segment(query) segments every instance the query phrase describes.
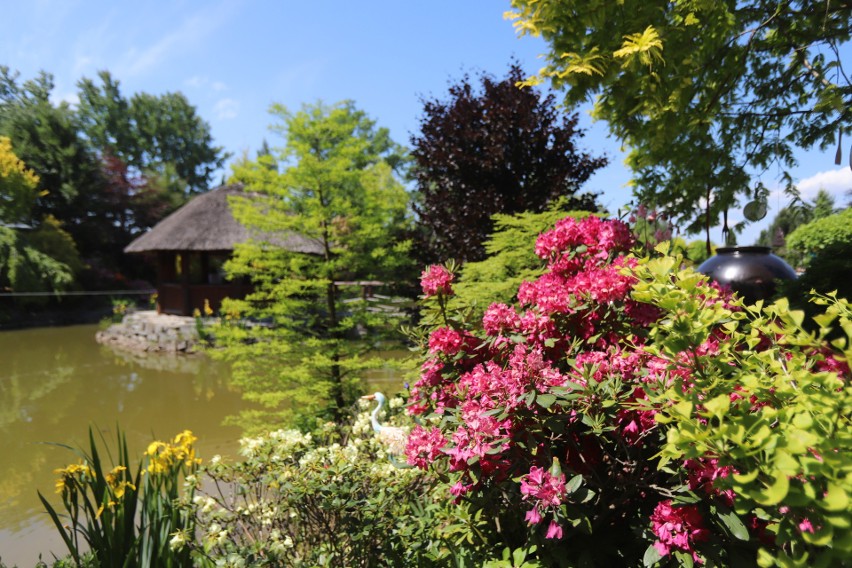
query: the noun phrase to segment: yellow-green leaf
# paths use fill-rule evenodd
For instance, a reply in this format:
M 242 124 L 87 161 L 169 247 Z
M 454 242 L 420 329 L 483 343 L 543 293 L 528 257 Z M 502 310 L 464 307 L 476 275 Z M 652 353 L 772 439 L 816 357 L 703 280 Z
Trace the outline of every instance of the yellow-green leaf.
M 765 506 L 773 506 L 779 503 L 785 498 L 789 491 L 789 480 L 786 474 L 779 473 L 772 484 L 768 486 L 765 490 L 761 491 L 754 496 L 754 500 L 758 503 Z

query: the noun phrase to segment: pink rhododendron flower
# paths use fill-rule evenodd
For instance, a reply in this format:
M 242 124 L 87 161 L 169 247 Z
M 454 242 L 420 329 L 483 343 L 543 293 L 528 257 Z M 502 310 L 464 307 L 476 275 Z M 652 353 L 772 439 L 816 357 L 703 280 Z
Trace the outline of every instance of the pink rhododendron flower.
M 546 315 L 538 314 L 532 311 L 527 311 L 522 315 L 520 324 L 522 333 L 526 336 L 528 344 L 543 345 L 549 340 L 553 340 L 562 339 L 552 318 Z
M 442 327 L 433 331 L 429 339 L 429 348 L 431 353 L 443 353 L 450 356 L 454 355 L 460 351 L 464 345 L 464 336 L 460 333 L 452 328 Z
M 523 282 L 519 288 L 517 297 L 519 302 L 523 305 L 535 306 L 545 313 L 569 313 L 574 302 L 569 285 L 569 281 L 563 276 L 556 274 L 548 273 L 543 275 L 534 282 Z
M 420 380 L 418 380 L 417 385 L 421 386 L 425 385 L 436 386 L 440 384 L 443 378 L 441 372 L 444 367 L 444 363 L 438 359 L 435 358 L 429 359 L 422 364 L 421 371 Z
M 702 562 L 694 549 L 694 544 L 706 541 L 710 535 L 709 530 L 704 527 L 703 520 L 697 506 L 691 505 L 672 507 L 672 500 L 666 500 L 659 503 L 651 516 L 652 530 L 658 539 L 653 545 L 661 555 L 666 556 L 674 549 L 680 550 L 691 553 L 695 561 Z
M 525 520 L 528 525 L 535 525 L 539 523 L 542 519 L 541 515 L 536 507 L 528 511 L 525 516 Z
M 517 328 L 520 322 L 520 318 L 513 307 L 499 303 L 493 303 L 486 311 L 482 320 L 483 328 L 488 335 L 497 335 L 506 332 L 512 332 Z
M 462 496 L 467 493 L 471 489 L 472 485 L 466 485 L 461 480 L 456 483 L 450 488 L 450 492 L 454 497 L 458 498 Z
M 424 295 L 427 297 L 435 296 L 439 294 L 448 295 L 452 295 L 453 291 L 451 285 L 454 279 L 454 275 L 447 270 L 444 266 L 438 265 L 431 265 L 421 273 L 421 287 Z
M 702 458 L 685 460 L 684 465 L 687 471 L 687 476 L 688 484 L 691 490 L 696 491 L 700 490 L 709 495 L 717 495 L 729 506 L 733 505 L 735 497 L 734 491 L 730 489 L 722 491 L 715 486 L 715 479 L 724 478 L 734 472 L 732 466 L 725 466 L 719 467 L 717 458 Z
M 801 522 L 798 523 L 798 527 L 801 532 L 806 533 L 814 533 L 815 529 L 811 522 L 808 518 L 804 518 Z
M 567 490 L 565 486 L 565 475 L 562 473 L 554 475 L 540 467 L 532 466 L 528 474 L 522 477 L 520 489 L 524 499 L 535 501 L 541 508 L 557 507 L 560 505 L 567 494 Z
M 561 539 L 563 535 L 563 530 L 561 526 L 554 520 L 552 520 L 548 528 L 546 535 L 546 539 Z
M 441 453 L 442 448 L 447 444 L 447 440 L 443 435 L 440 429 L 436 427 L 428 430 L 418 425 L 412 431 L 409 436 L 406 446 L 406 454 L 408 463 L 423 469 L 427 468 Z
M 830 349 L 826 347 L 814 353 L 816 357 L 815 367 L 817 371 L 824 372 L 835 372 L 841 379 L 848 380 L 850 377 L 850 371 L 849 362 L 838 360 Z
M 573 258 L 575 249 L 581 245 L 587 247 L 584 256 L 602 262 L 608 258 L 610 252 L 628 251 L 634 240 L 628 226 L 621 221 L 603 220 L 593 215 L 581 220 L 566 218 L 558 221 L 553 229 L 540 235 L 536 242 L 535 252 L 540 258 L 551 259 L 550 268 L 555 272 L 569 272 L 577 269 L 578 264 Z

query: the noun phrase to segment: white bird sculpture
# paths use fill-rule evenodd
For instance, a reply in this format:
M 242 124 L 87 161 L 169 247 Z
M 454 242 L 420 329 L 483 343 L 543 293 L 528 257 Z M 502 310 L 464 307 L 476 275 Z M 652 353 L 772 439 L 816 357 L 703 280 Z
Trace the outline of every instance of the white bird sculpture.
M 373 394 L 364 396 L 361 399 L 377 401 L 377 405 L 371 414 L 371 425 L 380 442 L 386 447 L 392 463 L 396 464 L 394 457 L 396 455 L 404 455 L 408 436 L 407 432 L 403 428 L 387 426 L 381 424 L 378 419 L 379 414 L 386 401 L 386 397 L 381 392 L 377 392 Z

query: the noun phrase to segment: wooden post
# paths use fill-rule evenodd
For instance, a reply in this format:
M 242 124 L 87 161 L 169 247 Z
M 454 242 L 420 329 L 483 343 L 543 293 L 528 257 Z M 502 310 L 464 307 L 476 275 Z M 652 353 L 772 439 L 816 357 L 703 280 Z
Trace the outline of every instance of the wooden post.
M 187 316 L 191 315 L 190 277 L 190 251 L 183 251 L 180 253 L 181 257 L 181 280 L 184 302 L 182 311 L 182 315 Z

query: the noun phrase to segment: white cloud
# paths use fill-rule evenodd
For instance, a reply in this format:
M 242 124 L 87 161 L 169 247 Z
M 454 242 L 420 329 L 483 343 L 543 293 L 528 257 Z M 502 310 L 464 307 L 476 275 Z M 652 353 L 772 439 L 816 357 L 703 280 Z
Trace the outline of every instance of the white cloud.
M 220 119 L 232 119 L 238 116 L 240 106 L 238 101 L 226 98 L 218 101 L 215 105 L 216 116 Z
M 180 25 L 148 47 L 140 50 L 134 48 L 128 51 L 125 64 L 122 72 L 122 76 L 134 76 L 142 74 L 161 65 L 166 58 L 173 57 L 181 52 L 201 46 L 206 38 L 212 34 L 220 27 L 228 22 L 230 14 L 237 5 L 227 0 L 212 9 L 206 6 L 196 14 L 183 21 Z
M 205 77 L 195 75 L 189 78 L 184 81 L 184 83 L 187 87 L 196 88 L 201 87 L 206 84 L 209 80 Z
M 820 172 L 814 175 L 800 181 L 797 186 L 804 199 L 813 199 L 820 189 L 824 189 L 836 198 L 843 197 L 846 192 L 852 189 L 852 170 L 848 167 L 844 166 L 837 169 Z
M 213 81 L 206 76 L 195 75 L 183 81 L 184 85 L 189 88 L 194 89 L 207 91 L 220 92 L 228 90 L 227 84 L 221 81 Z

